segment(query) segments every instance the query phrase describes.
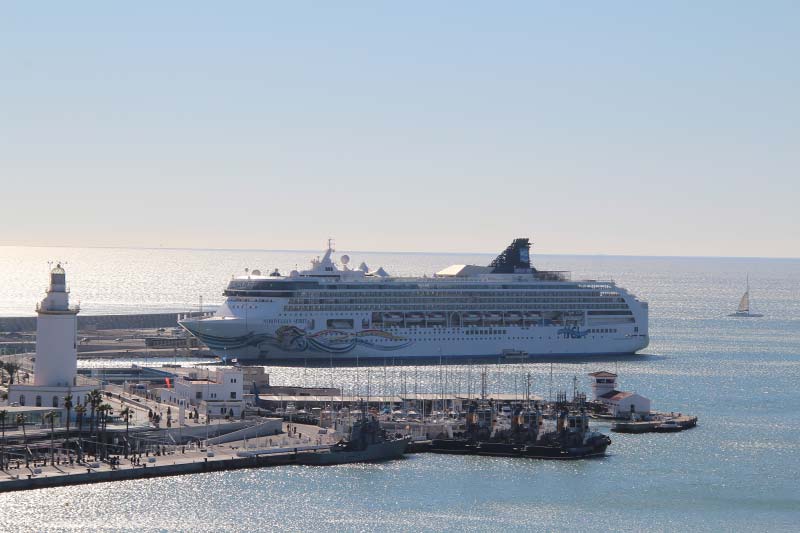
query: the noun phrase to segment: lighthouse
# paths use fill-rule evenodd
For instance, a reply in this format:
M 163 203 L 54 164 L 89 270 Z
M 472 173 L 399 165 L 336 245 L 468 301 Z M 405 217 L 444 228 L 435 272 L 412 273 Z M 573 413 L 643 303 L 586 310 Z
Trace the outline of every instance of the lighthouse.
M 50 271 L 50 283 L 45 297 L 37 307 L 37 325 L 36 358 L 34 370 L 34 386 L 47 387 L 74 387 L 77 370 L 77 317 L 79 307 L 69 307 L 69 292 L 66 285 L 66 274 L 60 263 Z
M 70 307 L 65 271 L 60 263 L 50 271 L 48 288 L 45 297 L 36 307 L 37 317 L 36 355 L 34 366 L 33 384 L 14 384 L 9 387 L 9 402 L 17 403 L 21 406 L 46 407 L 64 409 L 64 397 L 71 396 L 74 405 L 81 404 L 92 387 L 88 386 L 77 386 L 77 316 L 80 310 L 77 306 Z

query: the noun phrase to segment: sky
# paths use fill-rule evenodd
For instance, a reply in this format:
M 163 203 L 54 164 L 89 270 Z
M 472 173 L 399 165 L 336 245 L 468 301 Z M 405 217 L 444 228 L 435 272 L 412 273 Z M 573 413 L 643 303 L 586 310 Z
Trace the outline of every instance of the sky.
M 330 235 L 346 250 L 495 252 L 517 236 L 530 236 L 539 253 L 799 257 L 800 81 L 800 2 L 783 2 L 391 2 L 18 2 L 2 2 L 0 27 L 0 245 L 319 249 Z

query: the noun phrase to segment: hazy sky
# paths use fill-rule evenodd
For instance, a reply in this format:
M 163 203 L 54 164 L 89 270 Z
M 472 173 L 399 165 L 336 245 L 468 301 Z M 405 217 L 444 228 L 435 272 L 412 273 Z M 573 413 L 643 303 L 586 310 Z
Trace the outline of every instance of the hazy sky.
M 515 236 L 532 236 L 540 253 L 583 253 L 800 257 L 800 35 L 800 1 L 734 2 L 712 2 L 197 2 L 3 2 L 0 21 L 0 244 L 157 246 L 288 249 L 319 249 L 330 234 L 350 250 L 497 251 Z

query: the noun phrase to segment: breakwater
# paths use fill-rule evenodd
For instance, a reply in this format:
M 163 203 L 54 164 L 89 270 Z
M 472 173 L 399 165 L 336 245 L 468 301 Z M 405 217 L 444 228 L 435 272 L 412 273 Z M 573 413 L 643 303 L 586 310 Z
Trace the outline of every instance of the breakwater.
M 177 327 L 178 317 L 187 315 L 196 316 L 199 312 L 192 313 L 159 313 L 137 314 L 91 315 L 78 315 L 78 330 L 85 331 L 119 329 L 140 329 Z M 36 330 L 36 316 L 31 316 L 27 317 L 0 317 L 0 332 L 27 332 Z

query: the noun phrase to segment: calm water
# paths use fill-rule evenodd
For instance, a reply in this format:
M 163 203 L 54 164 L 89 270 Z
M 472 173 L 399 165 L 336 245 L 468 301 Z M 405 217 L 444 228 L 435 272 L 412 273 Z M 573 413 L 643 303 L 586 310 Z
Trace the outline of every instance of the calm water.
M 652 397 L 655 408 L 698 414 L 700 427 L 675 435 L 614 435 L 608 458 L 565 463 L 419 454 L 394 463 L 323 468 L 288 467 L 42 490 L 0 496 L 0 531 L 30 530 L 181 531 L 326 530 L 366 531 L 381 530 L 469 531 L 504 530 L 797 530 L 800 519 L 800 391 L 800 261 L 778 260 L 578 257 L 545 257 L 536 261 L 541 268 L 573 270 L 575 277 L 612 278 L 650 302 L 652 343 L 644 355 L 616 360 L 591 360 L 553 364 L 554 389 L 571 389 L 573 375 L 588 389 L 585 373 L 601 369 L 618 370 L 622 387 Z M 0 314 L 29 314 L 45 285 L 47 258 L 68 259 L 71 287 L 87 312 L 139 312 L 143 310 L 181 310 L 195 305 L 201 293 L 208 303 L 216 300 L 230 274 L 248 267 L 290 269 L 305 263 L 308 253 L 280 252 L 11 248 L 0 248 Z M 397 367 L 352 369 L 270 368 L 274 384 L 334 385 L 359 394 L 398 391 L 404 379 L 408 390 L 431 391 L 476 389 L 478 372 L 465 366 L 429 367 Z M 392 273 L 429 273 L 456 261 L 487 261 L 488 256 L 350 254 L 357 265 L 364 258 L 371 267 L 383 266 Z M 489 366 L 490 392 L 519 392 L 525 372 L 533 373 L 535 391 L 546 396 L 550 388 L 550 364 Z M 766 318 L 745 320 L 725 317 L 736 305 L 743 289 L 745 272 L 750 274 L 754 303 Z

